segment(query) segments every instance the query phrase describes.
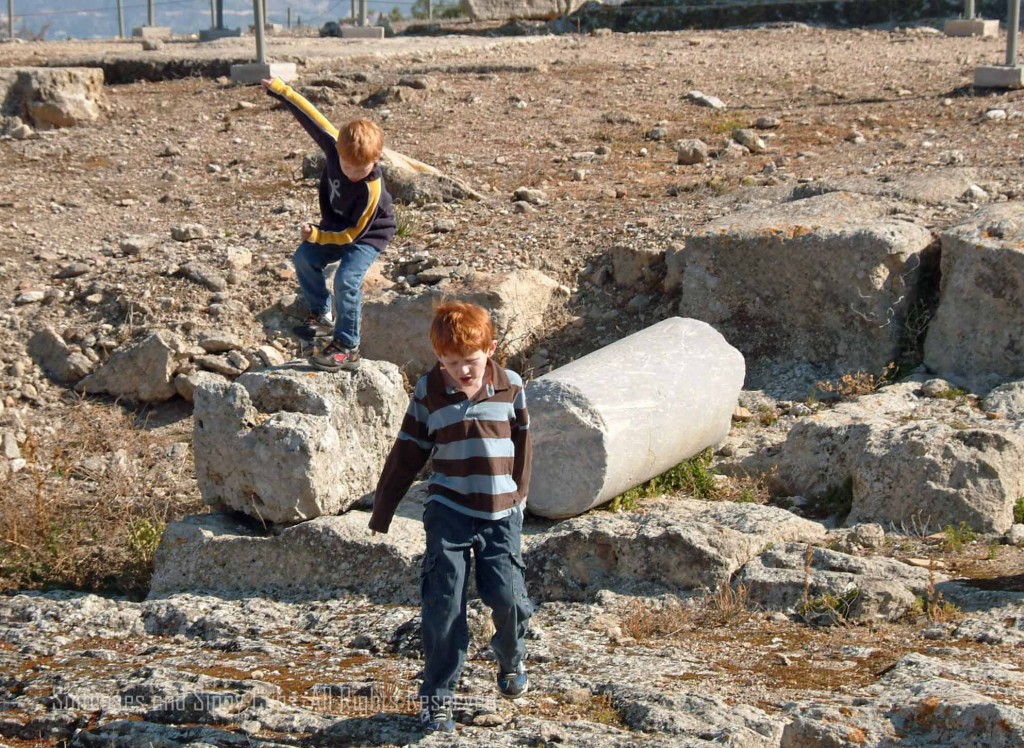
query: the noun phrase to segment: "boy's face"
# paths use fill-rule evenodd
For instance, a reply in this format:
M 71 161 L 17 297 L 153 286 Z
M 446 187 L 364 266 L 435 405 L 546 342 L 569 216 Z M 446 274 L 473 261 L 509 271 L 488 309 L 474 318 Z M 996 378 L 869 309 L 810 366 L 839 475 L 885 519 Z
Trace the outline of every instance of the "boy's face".
M 375 162 L 364 164 L 353 162 L 348 160 L 339 153 L 339 160 L 343 174 L 352 182 L 357 182 L 366 178 L 372 170 Z
M 439 353 L 435 351 L 442 368 L 456 388 L 469 396 L 473 395 L 483 387 L 487 368 L 487 362 L 496 350 L 496 341 L 492 341 L 487 349 L 481 349 L 469 352 L 445 353 Z

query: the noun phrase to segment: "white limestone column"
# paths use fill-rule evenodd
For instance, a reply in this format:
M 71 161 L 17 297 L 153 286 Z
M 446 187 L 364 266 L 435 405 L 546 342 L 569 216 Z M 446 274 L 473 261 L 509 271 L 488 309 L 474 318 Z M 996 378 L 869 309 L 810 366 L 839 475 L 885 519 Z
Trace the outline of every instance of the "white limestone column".
M 534 455 L 528 507 L 532 513 L 549 518 L 573 517 L 605 502 L 722 440 L 727 435 L 745 373 L 744 358 L 719 332 L 704 322 L 676 317 L 667 319 L 540 377 L 527 385 Z

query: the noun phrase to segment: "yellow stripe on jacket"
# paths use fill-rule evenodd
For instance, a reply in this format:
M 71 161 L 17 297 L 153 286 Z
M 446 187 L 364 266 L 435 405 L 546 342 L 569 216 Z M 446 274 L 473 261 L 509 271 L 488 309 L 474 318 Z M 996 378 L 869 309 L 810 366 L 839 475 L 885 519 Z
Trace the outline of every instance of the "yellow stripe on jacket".
M 367 207 L 358 220 L 355 226 L 343 232 L 325 231 L 313 226 L 309 241 L 318 244 L 332 244 L 341 245 L 351 243 L 359 238 L 365 231 L 376 212 L 381 192 L 381 179 L 377 178 L 366 182 L 369 193 Z

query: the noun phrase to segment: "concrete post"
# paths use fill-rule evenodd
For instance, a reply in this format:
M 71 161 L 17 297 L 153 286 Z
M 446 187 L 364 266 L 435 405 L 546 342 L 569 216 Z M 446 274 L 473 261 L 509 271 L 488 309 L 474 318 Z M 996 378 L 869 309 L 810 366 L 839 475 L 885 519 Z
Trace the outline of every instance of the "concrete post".
M 265 21 L 263 11 L 264 8 L 262 0 L 253 0 L 256 41 L 257 47 L 257 64 L 262 65 L 266 65 L 264 34 L 264 25 Z
M 120 39 L 125 39 L 125 31 L 123 7 L 123 0 L 117 0 L 118 33 Z
M 154 0 L 148 0 L 148 20 L 147 25 L 151 27 L 156 25 L 155 21 Z
M 287 10 L 287 28 L 290 30 L 292 26 L 291 19 L 291 14 L 292 10 L 290 6 L 289 6 Z
M 527 385 L 527 402 L 531 415 L 534 461 L 528 500 L 529 511 L 544 517 L 563 518 L 578 515 L 663 472 L 721 440 L 729 433 L 731 419 L 745 376 L 744 358 L 719 332 L 704 322 L 676 317 L 662 321 L 536 379 Z
M 975 18 L 975 5 L 974 0 L 965 0 L 965 7 L 964 18 L 970 20 Z
M 351 9 L 350 18 L 354 24 L 357 16 L 356 13 L 356 0 L 351 0 Z
M 432 0 L 427 0 L 427 16 L 428 20 L 432 20 L 433 15 L 432 10 Z
M 218 29 L 224 29 L 224 15 L 223 0 L 216 0 L 216 4 L 217 14 L 215 26 Z
M 13 39 L 15 35 L 14 6 L 14 0 L 8 0 L 8 10 L 9 32 L 9 38 Z
M 363 27 L 367 26 L 367 4 L 366 0 L 359 0 L 359 26 Z
M 1013 67 L 1017 65 L 1017 54 L 1020 19 L 1020 12 L 1021 0 L 1008 0 L 1007 41 L 1006 66 Z

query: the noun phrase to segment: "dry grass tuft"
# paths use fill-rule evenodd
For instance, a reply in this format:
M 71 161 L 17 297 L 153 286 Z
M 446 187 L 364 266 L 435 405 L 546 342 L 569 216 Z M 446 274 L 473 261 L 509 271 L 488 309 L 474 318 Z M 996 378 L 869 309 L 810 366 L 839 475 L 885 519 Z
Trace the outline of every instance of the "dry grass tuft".
M 133 421 L 132 415 L 116 407 L 87 400 L 76 400 L 67 408 L 61 421 L 48 430 L 29 432 L 21 450 L 27 464 L 21 471 L 9 476 L 0 493 L 0 590 L 58 587 L 109 591 L 139 596 L 147 591 L 153 557 L 165 523 L 202 507 L 191 476 L 193 467 L 189 448 L 175 445 L 172 437 L 158 435 Z

